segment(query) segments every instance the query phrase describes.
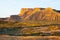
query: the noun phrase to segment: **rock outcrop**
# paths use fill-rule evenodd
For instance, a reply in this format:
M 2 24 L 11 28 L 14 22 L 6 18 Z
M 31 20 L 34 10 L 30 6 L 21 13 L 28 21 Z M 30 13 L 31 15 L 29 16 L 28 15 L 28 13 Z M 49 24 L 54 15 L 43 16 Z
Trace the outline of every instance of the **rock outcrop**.
M 50 8 L 22 8 L 20 13 L 19 16 L 21 16 L 22 20 L 31 20 L 44 21 L 58 21 L 59 20 L 60 22 L 60 12 L 54 9 Z

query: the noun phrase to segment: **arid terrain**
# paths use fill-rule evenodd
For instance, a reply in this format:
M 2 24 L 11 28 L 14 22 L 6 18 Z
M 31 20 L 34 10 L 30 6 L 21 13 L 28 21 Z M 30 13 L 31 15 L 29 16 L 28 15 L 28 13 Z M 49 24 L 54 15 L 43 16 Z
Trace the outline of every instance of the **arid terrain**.
M 0 36 L 0 40 L 60 40 L 60 36 Z
M 0 40 L 60 40 L 60 11 L 58 10 L 57 10 L 50 8 L 22 8 L 19 14 L 17 15 L 11 15 L 10 17 L 4 18 L 0 18 Z

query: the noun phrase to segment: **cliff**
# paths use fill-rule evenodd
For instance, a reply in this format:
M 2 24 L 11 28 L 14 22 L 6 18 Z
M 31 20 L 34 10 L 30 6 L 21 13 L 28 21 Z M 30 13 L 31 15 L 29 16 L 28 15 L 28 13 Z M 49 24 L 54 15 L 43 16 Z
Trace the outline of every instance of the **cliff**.
M 58 21 L 59 20 L 60 22 L 60 12 L 57 10 L 50 8 L 22 8 L 20 12 L 19 16 L 21 16 L 22 20 L 30 20 L 43 21 Z

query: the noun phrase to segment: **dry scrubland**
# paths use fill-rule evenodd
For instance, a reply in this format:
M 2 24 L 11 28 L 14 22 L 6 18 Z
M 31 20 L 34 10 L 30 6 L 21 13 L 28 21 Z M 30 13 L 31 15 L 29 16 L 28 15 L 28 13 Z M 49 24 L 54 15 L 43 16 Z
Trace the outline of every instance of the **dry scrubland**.
M 0 40 L 60 40 L 60 36 L 0 36 Z
M 55 22 L 57 21 L 53 22 L 55 21 L 49 22 L 44 22 L 46 21 L 42 22 L 44 21 L 39 21 L 35 22 L 37 21 L 31 22 L 32 21 L 29 21 L 25 22 L 1 22 L 0 25 L 0 34 L 3 34 L 1 35 L 5 34 L 6 36 L 6 34 L 12 36 L 60 36 L 60 22 Z

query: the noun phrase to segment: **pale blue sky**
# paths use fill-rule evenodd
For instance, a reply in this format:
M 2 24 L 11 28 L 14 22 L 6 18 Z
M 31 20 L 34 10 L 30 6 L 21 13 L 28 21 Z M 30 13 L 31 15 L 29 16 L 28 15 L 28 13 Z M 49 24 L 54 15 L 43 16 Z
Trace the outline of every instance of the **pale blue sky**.
M 21 8 L 30 8 L 39 7 L 43 7 L 41 8 L 45 7 L 43 8 L 48 7 L 50 7 L 55 9 L 60 10 L 60 0 L 0 0 L 0 17 L 8 17 L 9 15 L 13 15 L 18 14 Z

